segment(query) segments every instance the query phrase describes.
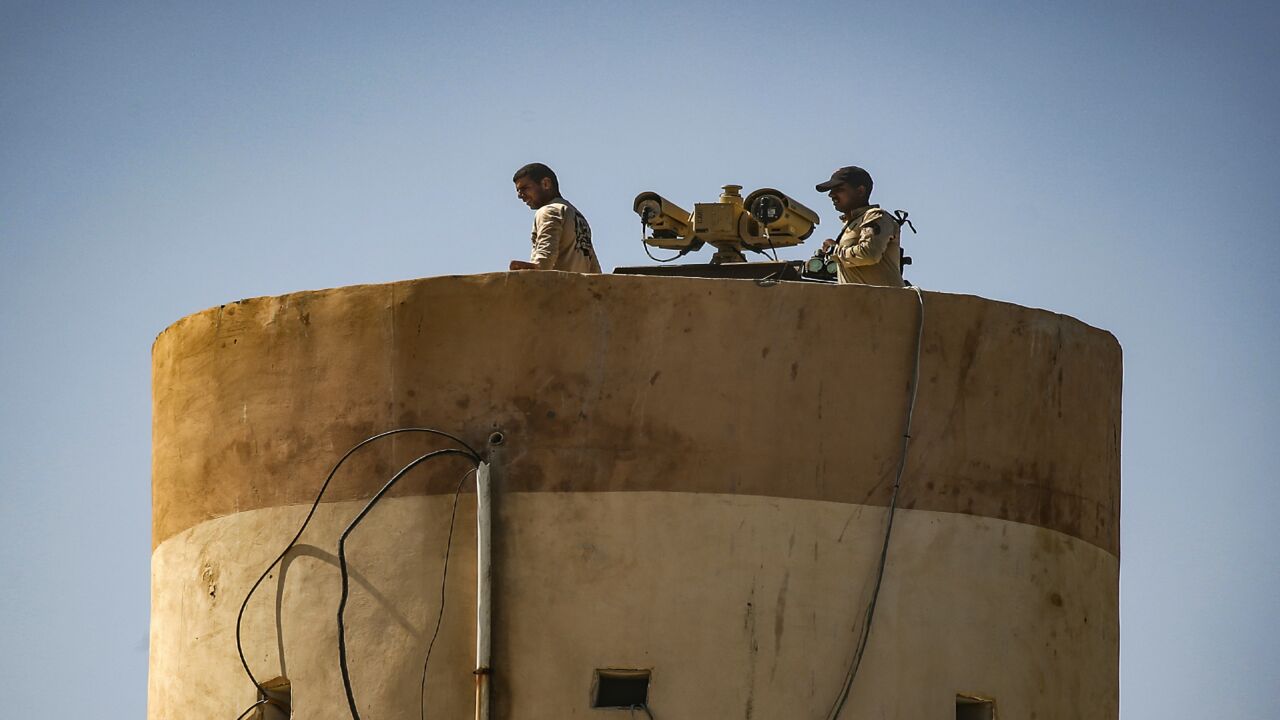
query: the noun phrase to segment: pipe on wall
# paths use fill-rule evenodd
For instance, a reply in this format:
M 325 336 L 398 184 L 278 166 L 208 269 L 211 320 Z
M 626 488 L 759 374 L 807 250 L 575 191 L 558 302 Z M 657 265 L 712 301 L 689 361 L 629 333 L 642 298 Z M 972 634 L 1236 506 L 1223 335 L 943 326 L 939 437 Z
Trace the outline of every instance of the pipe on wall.
M 491 606 L 491 524 L 490 463 L 481 462 L 476 475 L 477 511 L 477 594 L 476 615 L 475 720 L 488 720 L 490 715 L 490 692 L 491 630 L 492 623 Z

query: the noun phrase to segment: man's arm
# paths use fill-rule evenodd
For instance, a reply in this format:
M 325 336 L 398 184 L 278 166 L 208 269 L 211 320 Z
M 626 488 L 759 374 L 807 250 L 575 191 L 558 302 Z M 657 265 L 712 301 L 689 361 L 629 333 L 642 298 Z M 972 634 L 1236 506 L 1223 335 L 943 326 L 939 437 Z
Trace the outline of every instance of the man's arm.
M 857 241 L 846 247 L 837 247 L 832 256 L 847 267 L 874 265 L 881 260 L 894 231 L 889 224 L 893 221 L 882 215 L 866 223 L 859 228 Z
M 535 226 L 530 263 L 538 269 L 547 270 L 553 269 L 554 264 L 559 252 L 559 244 L 562 233 L 565 206 L 558 203 L 551 203 L 538 209 L 535 214 Z

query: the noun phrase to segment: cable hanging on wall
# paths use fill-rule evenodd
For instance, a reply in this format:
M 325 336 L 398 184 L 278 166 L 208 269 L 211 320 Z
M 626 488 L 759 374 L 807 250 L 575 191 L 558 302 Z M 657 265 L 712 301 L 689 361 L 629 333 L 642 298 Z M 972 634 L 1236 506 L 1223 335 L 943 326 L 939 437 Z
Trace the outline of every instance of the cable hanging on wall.
M 884 575 L 896 508 L 906 463 L 911 433 L 912 420 L 916 403 L 919 381 L 924 325 L 924 299 L 920 288 L 913 286 L 919 305 L 919 312 L 915 348 L 915 354 L 900 459 L 895 477 L 887 515 L 886 527 L 875 575 L 872 593 L 864 617 L 863 623 L 850 665 L 840 692 L 827 715 L 827 720 L 837 720 L 847 700 L 864 656 Z
M 352 686 L 347 658 L 345 631 L 345 610 L 349 595 L 349 577 L 345 546 L 351 534 L 391 489 L 407 474 L 417 466 L 433 459 L 449 456 L 459 456 L 466 457 L 478 466 L 482 460 L 472 452 L 449 448 L 429 452 L 414 459 L 401 468 L 369 501 L 345 529 L 339 538 L 337 551 L 341 583 L 340 599 L 337 614 L 339 661 L 341 674 L 352 720 L 360 720 Z
M 283 549 L 268 565 L 247 592 L 237 614 L 235 633 L 237 651 L 243 668 L 248 679 L 265 697 L 269 691 L 256 677 L 250 668 L 245 654 L 243 642 L 243 620 L 251 598 L 275 567 L 280 564 L 297 543 L 312 520 L 327 490 L 340 468 L 359 450 L 385 438 L 406 433 L 419 433 L 439 436 L 455 442 L 466 450 L 453 450 L 454 453 L 463 454 L 478 464 L 481 460 L 480 455 L 467 443 L 455 435 L 431 428 L 419 427 L 393 429 L 365 438 L 350 448 L 331 468 L 315 497 L 306 516 L 293 536 Z M 263 701 L 250 707 L 246 713 L 261 705 Z
M 443 562 L 439 595 L 440 602 L 434 629 L 425 654 L 422 669 L 420 684 L 420 720 L 426 720 L 426 685 L 428 665 L 442 622 L 445 609 L 447 581 L 450 555 L 457 512 L 458 500 L 466 480 L 477 471 L 473 468 L 463 475 L 455 489 L 452 502 L 450 520 Z

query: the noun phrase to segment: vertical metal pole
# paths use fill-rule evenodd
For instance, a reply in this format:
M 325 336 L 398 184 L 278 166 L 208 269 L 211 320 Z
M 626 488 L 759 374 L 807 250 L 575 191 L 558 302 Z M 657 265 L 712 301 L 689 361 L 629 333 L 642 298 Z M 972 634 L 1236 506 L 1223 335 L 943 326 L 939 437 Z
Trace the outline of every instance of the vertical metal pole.
M 477 592 L 476 617 L 475 720 L 489 720 L 490 708 L 491 614 L 491 524 L 490 463 L 481 462 L 476 473 L 477 521 Z

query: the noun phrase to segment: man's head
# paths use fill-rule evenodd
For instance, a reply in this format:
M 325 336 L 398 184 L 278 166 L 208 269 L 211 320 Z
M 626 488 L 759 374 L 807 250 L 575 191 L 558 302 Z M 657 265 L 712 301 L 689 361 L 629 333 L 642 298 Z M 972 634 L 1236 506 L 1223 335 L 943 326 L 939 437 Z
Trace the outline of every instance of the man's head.
M 816 185 L 816 191 L 827 193 L 837 211 L 846 213 L 868 204 L 873 185 L 872 178 L 866 170 L 856 166 L 838 168 L 828 181 Z
M 531 208 L 536 209 L 545 205 L 559 196 L 558 180 L 555 174 L 547 165 L 540 163 L 530 163 L 520 168 L 513 176 L 517 196 Z

